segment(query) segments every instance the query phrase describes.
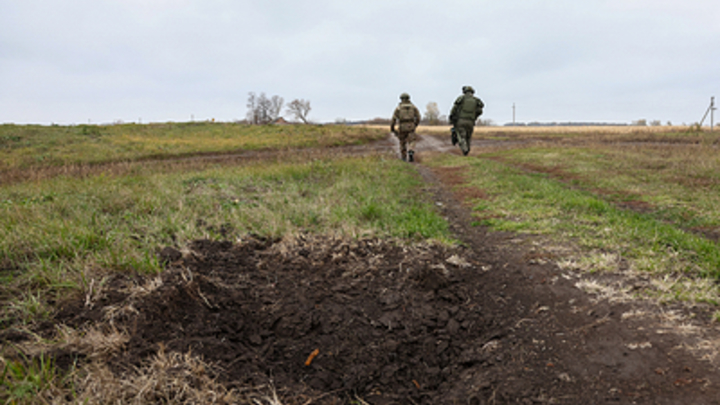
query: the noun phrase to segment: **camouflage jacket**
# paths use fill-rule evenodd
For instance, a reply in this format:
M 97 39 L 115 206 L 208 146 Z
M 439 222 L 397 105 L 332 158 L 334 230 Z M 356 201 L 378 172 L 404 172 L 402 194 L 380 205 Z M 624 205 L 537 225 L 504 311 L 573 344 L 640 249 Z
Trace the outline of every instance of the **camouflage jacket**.
M 399 130 L 402 132 L 412 132 L 417 126 L 421 119 L 421 115 L 418 109 L 409 101 L 402 101 L 395 109 L 392 117 L 391 130 L 395 131 L 395 125 L 399 123 Z
M 483 114 L 484 103 L 478 98 L 467 92 L 466 94 L 459 96 L 455 101 L 452 108 L 449 119 L 452 125 L 455 125 L 459 119 L 469 120 L 470 121 L 475 122 L 479 116 Z

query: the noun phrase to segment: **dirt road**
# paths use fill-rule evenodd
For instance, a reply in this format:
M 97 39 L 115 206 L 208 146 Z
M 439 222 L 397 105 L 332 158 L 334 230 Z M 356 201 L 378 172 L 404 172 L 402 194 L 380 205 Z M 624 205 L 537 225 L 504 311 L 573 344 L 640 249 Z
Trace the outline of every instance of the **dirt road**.
M 720 346 L 720 331 L 717 324 L 697 320 L 711 318 L 712 308 L 686 305 L 663 306 L 650 302 L 631 299 L 620 290 L 648 280 L 622 280 L 622 276 L 578 274 L 559 267 L 546 257 L 535 241 L 513 234 L 496 233 L 468 225 L 472 222 L 469 209 L 461 205 L 451 191 L 454 174 L 441 171 L 436 173 L 419 163 L 417 169 L 426 181 L 457 235 L 488 264 L 483 282 L 497 317 L 507 321 L 507 335 L 498 341 L 504 348 L 492 370 L 493 392 L 486 400 L 490 403 L 495 399 L 500 403 L 578 403 L 720 404 L 720 358 L 717 351 Z M 421 136 L 417 145 L 420 162 L 425 153 L 461 153 L 445 137 Z M 522 398 L 535 385 L 539 395 Z M 473 150 L 481 150 L 483 143 L 475 142 Z M 602 286 L 617 286 L 617 291 Z

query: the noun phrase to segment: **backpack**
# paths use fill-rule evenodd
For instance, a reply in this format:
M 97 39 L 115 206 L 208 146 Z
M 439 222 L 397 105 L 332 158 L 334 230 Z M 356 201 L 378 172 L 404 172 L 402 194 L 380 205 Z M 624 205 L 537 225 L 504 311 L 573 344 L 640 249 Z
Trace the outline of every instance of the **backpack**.
M 402 103 L 398 106 L 399 131 L 403 132 L 412 132 L 415 128 L 415 120 L 414 105 L 407 103 L 408 104 Z
M 415 120 L 414 108 L 413 108 L 412 104 L 400 104 L 398 108 L 399 108 L 399 112 L 398 116 L 400 122 L 414 122 Z
M 473 121 L 480 115 L 477 109 L 478 103 L 476 98 L 472 96 L 465 95 L 460 97 L 456 100 L 455 104 L 457 108 L 457 112 L 458 118 Z

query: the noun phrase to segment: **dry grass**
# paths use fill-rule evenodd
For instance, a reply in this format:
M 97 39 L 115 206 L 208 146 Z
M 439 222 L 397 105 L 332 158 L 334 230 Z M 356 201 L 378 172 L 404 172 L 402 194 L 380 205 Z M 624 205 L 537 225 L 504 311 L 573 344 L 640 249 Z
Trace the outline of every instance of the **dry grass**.
M 612 134 L 632 134 L 653 133 L 672 132 L 687 131 L 688 127 L 678 126 L 558 126 L 536 127 L 508 127 L 486 126 L 476 126 L 474 130 L 474 134 L 581 134 L 585 135 L 590 134 L 599 134 L 603 133 Z M 418 132 L 425 133 L 449 133 L 451 126 L 421 126 L 418 128 Z
M 593 302 L 606 301 L 613 303 L 625 303 L 634 301 L 634 297 L 630 294 L 631 288 L 620 283 L 604 283 L 597 280 L 583 279 L 575 283 L 576 287 L 593 296 Z
M 524 126 L 511 127 L 501 126 L 476 126 L 474 130 L 474 134 L 503 134 L 507 135 L 514 134 L 528 135 L 547 134 L 636 134 L 678 132 L 686 132 L 690 128 L 686 126 L 629 126 Z M 451 125 L 439 125 L 435 126 L 423 125 L 419 125 L 416 131 L 420 134 L 449 134 Z M 364 125 L 364 127 L 378 129 L 385 129 L 389 130 L 389 126 L 385 125 Z
M 0 186 L 9 185 L 24 182 L 36 182 L 56 178 L 62 176 L 84 178 L 100 175 L 116 177 L 142 175 L 146 173 L 172 173 L 204 170 L 210 167 L 240 167 L 264 163 L 273 164 L 285 162 L 301 163 L 321 159 L 334 159 L 353 156 L 364 153 L 372 156 L 372 151 L 356 150 L 351 147 L 313 147 L 292 149 L 288 147 L 284 149 L 252 151 L 228 151 L 179 156 L 168 155 L 155 157 L 154 159 L 115 162 L 111 161 L 96 163 L 71 163 L 60 166 L 39 166 L 28 168 L 12 168 L 0 172 Z
M 128 340 L 127 334 L 113 330 L 106 334 L 95 328 L 83 332 L 62 326 L 59 331 L 59 340 L 53 344 L 40 340 L 9 351 L 7 347 L 0 359 L 0 366 L 7 367 L 10 363 L 27 362 L 28 378 L 35 379 L 41 377 L 32 373 L 30 364 L 36 359 L 47 358 L 47 353 L 69 351 L 87 356 L 88 361 L 64 371 L 59 370 L 53 363 L 44 368 L 45 382 L 36 386 L 32 395 L 15 395 L 8 398 L 0 390 L 0 398 L 14 404 L 78 404 L 130 404 L 141 405 L 162 403 L 167 404 L 222 404 L 283 405 L 275 389 L 271 384 L 257 387 L 247 387 L 240 389 L 229 389 L 217 381 L 220 370 L 190 353 L 166 352 L 162 346 L 157 354 L 136 369 L 120 373 L 111 369 L 108 362 L 111 354 L 116 353 Z M 21 381 L 12 382 L 3 375 L 3 384 L 10 388 Z
M 170 157 L 191 156 L 265 150 L 278 150 L 291 148 L 326 147 L 365 143 L 385 137 L 383 132 L 361 127 L 345 126 L 294 125 L 282 126 L 253 126 L 225 123 L 165 123 L 167 124 L 82 126 L 0 125 L 0 173 L 14 170 L 88 164 L 98 164 L 110 162 L 166 159 Z
M 139 405 L 160 403 L 169 404 L 215 404 L 252 403 L 250 398 L 246 398 L 216 382 L 213 375 L 217 372 L 198 357 L 191 354 L 167 353 L 162 349 L 148 363 L 125 376 L 118 376 L 112 372 L 106 364 L 97 362 L 91 364 L 76 373 L 75 382 L 79 395 L 72 403 L 95 404 L 135 404 Z

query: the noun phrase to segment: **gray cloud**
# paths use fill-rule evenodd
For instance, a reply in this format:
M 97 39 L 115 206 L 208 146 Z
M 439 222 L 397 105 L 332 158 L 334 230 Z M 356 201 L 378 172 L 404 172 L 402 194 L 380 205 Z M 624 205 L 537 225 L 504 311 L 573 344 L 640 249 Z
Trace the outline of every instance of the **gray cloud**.
M 248 91 L 312 100 L 311 120 L 326 121 L 390 116 L 400 92 L 408 91 L 421 110 L 432 100 L 445 112 L 463 84 L 473 84 L 487 105 L 485 117 L 502 124 L 511 120 L 514 102 L 521 121 L 597 121 L 626 122 L 641 118 L 688 123 L 700 120 L 710 98 L 719 87 L 720 4 L 713 0 L 591 0 L 583 2 L 564 0 L 452 1 L 319 1 L 124 0 L 92 1 L 5 0 L 0 6 L 0 122 L 68 123 L 126 121 L 158 121 L 200 119 L 232 120 L 244 117 Z

